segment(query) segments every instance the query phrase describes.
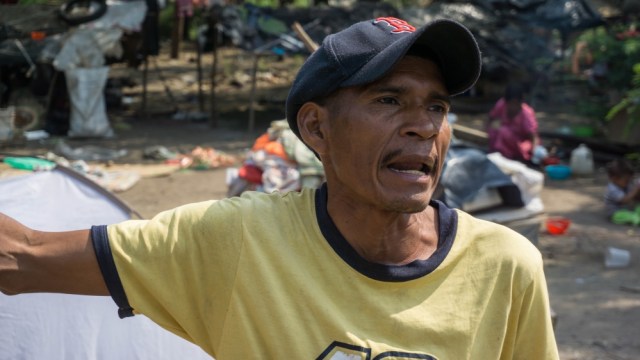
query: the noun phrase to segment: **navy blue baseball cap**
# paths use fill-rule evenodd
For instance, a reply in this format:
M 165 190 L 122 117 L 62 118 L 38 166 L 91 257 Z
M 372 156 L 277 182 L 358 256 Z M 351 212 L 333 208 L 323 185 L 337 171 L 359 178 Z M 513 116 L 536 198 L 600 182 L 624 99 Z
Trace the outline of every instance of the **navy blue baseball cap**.
M 286 115 L 290 128 L 300 137 L 297 121 L 298 111 L 304 103 L 327 96 L 339 88 L 362 85 L 374 82 L 389 72 L 397 62 L 411 50 L 411 54 L 434 59 L 439 66 L 447 89 L 451 96 L 461 94 L 473 86 L 479 77 L 481 69 L 481 56 L 476 40 L 467 28 L 455 21 L 444 19 L 435 20 L 421 27 L 416 28 L 403 20 L 390 17 L 383 17 L 357 23 L 339 32 L 326 36 L 318 50 L 313 52 L 300 69 L 292 85 L 286 101 Z

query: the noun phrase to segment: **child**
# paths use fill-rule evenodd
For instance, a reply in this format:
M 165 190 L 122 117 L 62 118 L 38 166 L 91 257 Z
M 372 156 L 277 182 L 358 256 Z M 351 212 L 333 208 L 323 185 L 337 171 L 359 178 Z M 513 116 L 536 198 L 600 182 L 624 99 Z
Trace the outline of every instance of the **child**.
M 626 215 L 631 215 L 629 212 L 634 210 L 634 206 L 640 199 L 640 182 L 634 178 L 634 170 L 628 162 L 622 159 L 618 159 L 607 164 L 607 172 L 609 181 L 606 190 L 604 199 L 608 217 L 616 223 L 624 223 L 629 221 L 624 221 Z

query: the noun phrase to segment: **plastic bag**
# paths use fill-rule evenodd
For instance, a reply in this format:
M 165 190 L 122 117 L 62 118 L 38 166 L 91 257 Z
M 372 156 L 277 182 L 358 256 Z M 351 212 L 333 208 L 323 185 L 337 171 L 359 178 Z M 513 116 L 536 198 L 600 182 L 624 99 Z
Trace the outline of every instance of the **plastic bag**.
M 59 71 L 67 71 L 78 68 L 98 68 L 104 66 L 105 62 L 103 50 L 101 49 L 99 44 L 94 36 L 94 32 L 89 30 L 79 30 L 71 33 L 63 42 L 63 45 L 60 51 L 56 56 L 53 62 L 54 67 Z
M 109 137 L 113 136 L 113 131 L 109 123 L 106 112 L 104 94 L 104 88 L 108 77 L 109 67 L 99 67 L 97 68 L 79 68 L 66 70 L 65 73 L 71 106 L 69 137 Z
M 13 139 L 14 132 L 15 106 L 10 106 L 6 108 L 0 108 L 0 141 L 5 141 Z

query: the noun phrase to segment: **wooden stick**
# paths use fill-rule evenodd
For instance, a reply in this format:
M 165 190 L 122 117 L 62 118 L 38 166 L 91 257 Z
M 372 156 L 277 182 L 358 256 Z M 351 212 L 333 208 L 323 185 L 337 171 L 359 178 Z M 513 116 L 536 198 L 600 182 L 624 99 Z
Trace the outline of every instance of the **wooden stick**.
M 248 133 L 252 133 L 255 127 L 255 109 L 256 103 L 255 99 L 256 95 L 257 80 L 257 76 L 258 66 L 260 55 L 256 53 L 252 56 L 254 56 L 252 70 L 251 87 L 249 105 L 249 121 L 247 131 Z
M 315 43 L 306 32 L 300 23 L 296 21 L 296 22 L 293 23 L 292 27 L 293 29 L 309 51 L 313 52 L 320 46 L 316 43 Z

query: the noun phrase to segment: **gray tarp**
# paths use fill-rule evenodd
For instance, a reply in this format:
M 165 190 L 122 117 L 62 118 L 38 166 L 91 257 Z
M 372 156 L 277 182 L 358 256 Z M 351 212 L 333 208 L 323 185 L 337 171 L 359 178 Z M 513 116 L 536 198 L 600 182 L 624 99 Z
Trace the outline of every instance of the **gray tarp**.
M 486 153 L 478 149 L 471 147 L 452 145 L 447 154 L 445 167 L 440 182 L 444 189 L 444 202 L 451 207 L 463 208 L 463 204 L 473 199 L 476 194 L 483 189 L 496 189 L 502 200 L 502 206 L 511 207 L 520 207 L 524 206 L 520 190 L 512 180 L 510 176 L 506 174 L 488 158 Z

